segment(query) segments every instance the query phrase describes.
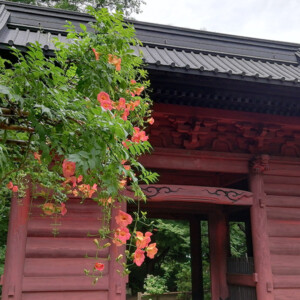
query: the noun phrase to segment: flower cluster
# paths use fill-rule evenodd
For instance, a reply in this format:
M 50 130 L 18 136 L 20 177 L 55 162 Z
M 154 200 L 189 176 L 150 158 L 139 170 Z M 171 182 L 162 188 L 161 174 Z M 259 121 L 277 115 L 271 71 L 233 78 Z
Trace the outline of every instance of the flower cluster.
M 67 213 L 67 209 L 65 205 L 65 203 L 61 203 L 61 205 L 59 206 L 54 204 L 50 202 L 43 204 L 42 209 L 45 215 L 51 216 L 52 215 L 55 213 L 59 213 L 63 216 Z
M 12 181 L 11 181 L 7 184 L 7 188 L 13 191 L 14 192 L 18 192 L 18 186 L 17 185 L 13 185 Z
M 110 111 L 114 109 L 122 112 L 121 118 L 125 121 L 126 121 L 128 116 L 129 116 L 130 111 L 136 110 L 134 109 L 141 104 L 139 99 L 132 102 L 126 103 L 126 102 L 125 98 L 121 98 L 116 102 L 112 101 L 110 98 L 109 94 L 103 91 L 102 91 L 97 95 L 97 99 L 103 109 L 108 110 Z M 144 131 L 137 127 L 133 127 L 134 131 L 132 136 L 131 138 L 131 142 L 135 143 L 139 143 L 145 141 L 147 141 L 149 137 L 146 135 L 145 131 Z M 127 148 L 131 145 L 127 143 L 130 140 L 125 140 L 127 141 L 123 141 L 123 146 Z M 153 124 L 155 119 L 151 118 L 147 120 L 149 124 Z M 138 95 L 140 94 L 143 89 L 142 90 L 138 90 Z
M 117 246 L 121 246 L 127 243 L 125 242 L 130 239 L 131 235 L 127 226 L 131 224 L 133 220 L 131 216 L 128 214 L 120 210 L 119 209 L 119 213 L 115 218 L 115 220 L 117 224 L 119 227 L 115 230 L 114 234 L 113 243 Z
M 140 128 L 136 127 L 134 127 L 134 132 L 132 136 L 131 141 L 135 143 L 140 143 L 142 141 L 147 141 L 149 137 L 147 135 L 146 137 L 145 131 L 141 131 Z
M 131 94 L 134 98 L 135 95 L 140 96 L 140 94 L 144 91 L 144 87 L 143 86 L 139 87 L 135 85 L 137 84 L 135 80 L 131 80 L 130 82 L 132 86 L 133 85 L 134 86 L 133 91 L 132 90 Z
M 41 163 L 41 154 L 37 153 L 39 152 L 34 152 L 34 157 L 39 163 L 40 165 Z
M 149 258 L 153 259 L 156 254 L 158 251 L 157 246 L 156 248 L 156 243 L 151 243 L 150 245 L 152 233 L 148 232 L 145 233 L 145 236 L 142 232 L 138 231 L 136 233 L 136 246 L 137 248 L 134 254 L 134 258 L 133 262 L 138 266 L 142 266 L 140 265 L 144 262 L 145 256 L 145 252 Z
M 141 266 L 144 261 L 145 257 L 145 251 L 148 258 L 153 259 L 158 250 L 155 243 L 150 244 L 151 240 L 152 233 L 146 231 L 145 236 L 141 231 L 137 231 L 135 236 L 136 242 L 136 249 L 133 255 L 134 260 L 133 261 L 137 266 Z M 113 243 L 117 246 L 121 246 L 126 244 L 126 241 L 130 239 L 131 235 L 127 226 L 132 223 L 132 217 L 128 214 L 120 210 L 119 209 L 119 214 L 115 218 L 116 222 L 119 227 L 115 230 L 114 234 Z
M 121 69 L 121 58 L 119 58 L 115 55 L 109 54 L 108 57 L 108 62 L 109 64 L 113 64 L 115 67 L 116 71 L 120 71 Z
M 130 111 L 134 111 L 136 107 L 140 105 L 140 100 L 138 99 L 131 102 L 126 103 L 126 99 L 122 97 L 117 101 L 115 102 L 111 100 L 109 94 L 103 91 L 102 91 L 97 95 L 97 99 L 103 109 L 108 110 L 110 111 L 114 109 L 122 113 L 121 118 L 125 121 L 126 121 L 130 113 Z
M 97 52 L 95 48 L 92 48 L 93 53 L 94 53 L 96 61 L 97 59 L 98 61 L 100 57 L 100 53 Z
M 82 183 L 83 179 L 83 175 L 79 175 L 76 179 L 75 173 L 76 169 L 76 163 L 74 162 L 69 161 L 65 159 L 63 162 L 62 166 L 63 172 L 63 176 L 67 179 L 63 182 L 63 186 L 67 187 L 67 184 L 71 184 L 73 189 L 72 194 L 77 197 L 79 194 L 80 191 L 85 198 L 91 198 L 97 190 L 97 183 L 92 186 L 88 184 L 84 184 Z

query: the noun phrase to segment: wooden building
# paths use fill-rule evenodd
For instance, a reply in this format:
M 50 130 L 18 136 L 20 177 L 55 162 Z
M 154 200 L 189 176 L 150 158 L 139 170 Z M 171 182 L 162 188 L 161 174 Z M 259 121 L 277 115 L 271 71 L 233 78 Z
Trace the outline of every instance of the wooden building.
M 150 129 L 150 138 L 155 150 L 153 154 L 142 158 L 142 162 L 146 167 L 158 171 L 161 176 L 158 184 L 143 187 L 149 199 L 144 209 L 153 217 L 190 220 L 193 294 L 193 300 L 203 299 L 201 260 L 201 243 L 200 220 L 208 220 L 210 245 L 212 300 L 300 300 L 300 73 L 300 45 L 235 36 L 134 21 L 138 37 L 144 45 L 134 50 L 143 52 L 153 90 L 155 124 Z M 50 231 L 52 219 L 41 217 L 35 202 L 30 208 L 31 196 L 29 191 L 21 207 L 13 198 L 12 205 L 2 300 L 59 300 L 63 299 L 108 300 L 125 300 L 125 279 L 116 274 L 116 266 L 113 259 L 107 263 L 105 276 L 96 285 L 92 285 L 90 279 L 83 274 L 83 269 L 92 265 L 94 261 L 84 258 L 85 254 L 92 255 L 95 250 L 86 232 L 93 233 L 97 228 L 100 214 L 93 203 L 81 206 L 72 198 L 68 214 L 60 221 L 59 237 L 54 238 Z M 28 43 L 38 41 L 50 56 L 53 49 L 52 38 L 57 37 L 64 41 L 66 35 L 62 27 L 68 19 L 76 25 L 93 21 L 88 15 L 83 14 L 0 1 L 0 54 L 9 57 L 8 45 L 25 50 Z M 245 223 L 247 230 L 248 261 L 242 262 L 247 268 L 241 268 L 230 260 L 228 249 L 228 221 L 240 221 Z M 112 258 L 120 253 L 112 246 L 111 253 Z M 104 257 L 109 254 L 104 251 L 100 254 Z

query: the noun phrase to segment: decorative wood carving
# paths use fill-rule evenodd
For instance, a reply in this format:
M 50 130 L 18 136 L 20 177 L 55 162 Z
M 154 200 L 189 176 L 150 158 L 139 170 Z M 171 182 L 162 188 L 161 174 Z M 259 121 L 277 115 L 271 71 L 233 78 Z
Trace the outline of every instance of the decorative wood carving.
M 211 118 L 188 116 L 180 116 L 170 115 L 166 113 L 156 116 L 156 121 L 150 129 L 150 139 L 153 145 L 157 147 L 174 148 L 180 148 L 198 150 L 224 152 L 260 154 L 265 153 L 278 156 L 300 157 L 300 131 L 288 126 L 267 124 L 252 122 L 244 122 L 222 118 L 223 117 Z
M 248 192 L 239 190 L 222 188 L 222 189 L 214 187 L 191 186 L 169 185 L 153 185 L 147 186 L 141 185 L 141 187 L 147 197 L 150 201 L 163 201 L 178 202 L 178 201 L 206 203 L 220 204 L 231 205 L 252 205 L 253 200 L 251 192 Z
M 260 156 L 255 156 L 250 162 L 250 171 L 251 171 L 258 174 L 262 173 L 270 169 L 269 166 L 269 155 L 258 155 Z
M 163 191 L 164 194 L 175 193 L 176 193 L 182 188 L 177 188 L 176 190 L 172 190 L 169 186 L 164 186 L 160 187 L 156 186 L 148 186 L 146 187 L 142 188 L 142 189 L 147 196 L 147 198 L 152 198 L 158 195 Z
M 236 202 L 241 199 L 241 198 L 245 196 L 244 193 L 245 192 L 238 193 L 238 192 L 234 190 L 222 189 L 218 188 L 211 192 L 212 191 L 207 190 L 203 190 L 203 191 L 207 191 L 209 195 L 223 196 L 232 201 L 232 202 Z

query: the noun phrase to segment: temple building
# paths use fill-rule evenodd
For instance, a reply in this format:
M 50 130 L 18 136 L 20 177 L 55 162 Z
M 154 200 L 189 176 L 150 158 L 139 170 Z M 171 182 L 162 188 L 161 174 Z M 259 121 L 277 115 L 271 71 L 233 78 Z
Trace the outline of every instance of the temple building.
M 158 184 L 142 187 L 149 200 L 143 208 L 153 218 L 182 219 L 190 221 L 193 300 L 204 300 L 202 278 L 201 241 L 200 221 L 208 220 L 209 234 L 211 286 L 212 300 L 300 300 L 300 51 L 300 44 L 264 40 L 135 21 L 131 21 L 134 25 L 137 36 L 144 45 L 133 47 L 136 53 L 142 52 L 151 84 L 155 124 L 149 129 L 150 141 L 154 148 L 153 154 L 142 156 L 141 161 L 144 166 L 159 173 L 160 177 Z M 68 214 L 61 221 L 59 236 L 53 237 L 49 228 L 51 220 L 41 217 L 36 205 L 29 208 L 31 196 L 28 192 L 28 206 L 18 207 L 16 200 L 12 202 L 5 271 L 2 281 L 3 287 L 2 300 L 79 300 L 126 300 L 126 279 L 116 274 L 116 262 L 112 259 L 108 261 L 103 278 L 95 285 L 81 271 L 91 263 L 84 256 L 93 254 L 95 250 L 86 233 L 97 232 L 97 219 L 99 207 L 92 203 L 81 206 L 76 199 L 72 199 Z M 53 55 L 54 46 L 51 40 L 55 37 L 68 43 L 64 26 L 67 19 L 79 28 L 80 23 L 86 24 L 93 21 L 88 14 L 0 1 L 0 53 L 2 57 L 11 57 L 9 45 L 25 51 L 29 43 L 39 42 L 47 55 Z M 247 258 L 239 261 L 231 259 L 229 248 L 230 238 L 228 232 L 229 224 L 233 221 L 245 223 L 247 244 Z M 108 256 L 108 250 L 103 250 L 102 257 Z M 128 212 L 134 208 L 129 205 Z

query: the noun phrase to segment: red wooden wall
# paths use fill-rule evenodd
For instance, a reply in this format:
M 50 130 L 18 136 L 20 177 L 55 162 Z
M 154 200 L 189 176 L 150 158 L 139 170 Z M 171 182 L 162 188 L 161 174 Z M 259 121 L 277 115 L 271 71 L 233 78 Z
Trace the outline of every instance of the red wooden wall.
M 27 229 L 23 226 L 22 236 L 13 242 L 12 246 L 21 251 L 16 255 L 23 256 L 23 263 L 17 264 L 14 257 L 7 257 L 5 271 L 9 269 L 15 274 L 19 275 L 21 284 L 17 284 L 15 276 L 4 273 L 4 281 L 3 300 L 13 299 L 20 300 L 82 300 L 106 299 L 113 300 L 124 299 L 126 279 L 116 272 L 120 267 L 115 261 L 116 257 L 124 251 L 123 247 L 118 248 L 113 245 L 109 248 L 101 250 L 98 254 L 99 259 L 95 259 L 96 253 L 96 247 L 93 241 L 94 237 L 88 235 L 96 235 L 101 224 L 101 208 L 91 200 L 86 200 L 83 206 L 79 203 L 81 199 L 71 199 L 67 204 L 68 211 L 66 215 L 56 219 L 42 214 L 41 206 L 43 199 L 34 201 L 29 212 L 28 222 Z M 84 275 L 84 269 L 92 270 L 95 262 L 101 262 L 105 264 L 103 276 L 96 284 L 92 284 L 93 279 Z M 15 252 L 8 243 L 8 253 Z M 59 233 L 54 236 L 52 231 L 55 227 Z M 107 259 L 110 254 L 111 260 Z
M 52 300 L 68 299 L 75 300 L 82 299 L 87 300 L 96 299 L 125 300 L 125 278 L 120 277 L 116 271 L 118 267 L 114 259 L 123 250 L 118 248 L 110 247 L 110 253 L 104 249 L 99 255 L 105 263 L 104 277 L 95 285 L 91 284 L 92 280 L 84 275 L 83 268 L 93 268 L 95 260 L 85 258 L 85 254 L 94 257 L 96 249 L 93 243 L 93 237 L 88 237 L 87 233 L 96 234 L 100 225 L 101 209 L 97 204 L 91 201 L 86 201 L 85 205 L 79 205 L 79 199 L 71 199 L 67 206 L 68 210 L 66 216 L 55 219 L 43 216 L 40 206 L 42 199 L 34 202 L 29 212 L 30 193 L 23 199 L 13 199 L 9 232 L 7 257 L 4 277 L 3 300 L 13 299 L 20 300 L 35 300 L 39 299 Z M 249 163 L 253 155 L 188 151 L 176 149 L 170 153 L 157 151 L 151 158 L 151 162 L 145 158 L 146 165 L 153 167 L 196 170 L 210 170 L 216 172 L 227 170 L 240 174 L 251 173 L 250 187 L 254 197 L 251 213 L 255 268 L 257 275 L 257 300 L 300 300 L 300 294 L 300 159 L 294 158 L 270 157 L 268 161 L 256 166 L 259 172 L 249 171 Z M 175 202 L 186 201 L 192 198 L 192 188 L 187 188 L 188 199 L 182 187 L 178 192 L 178 199 L 171 195 Z M 57 228 L 59 233 L 55 238 L 51 230 L 56 222 L 60 224 Z M 109 261 L 105 260 L 109 254 L 113 258 Z M 162 193 L 160 201 L 167 195 Z
M 283 175 L 264 175 L 264 188 L 266 195 L 266 202 L 267 220 L 269 241 L 271 265 L 273 277 L 274 291 L 275 300 L 296 300 L 300 299 L 300 176 L 294 176 L 297 174 Z

